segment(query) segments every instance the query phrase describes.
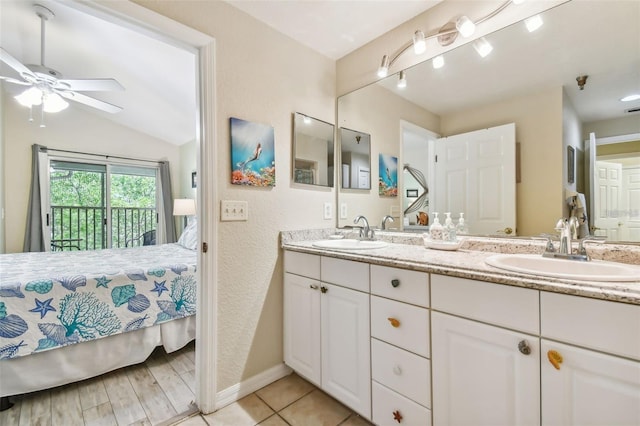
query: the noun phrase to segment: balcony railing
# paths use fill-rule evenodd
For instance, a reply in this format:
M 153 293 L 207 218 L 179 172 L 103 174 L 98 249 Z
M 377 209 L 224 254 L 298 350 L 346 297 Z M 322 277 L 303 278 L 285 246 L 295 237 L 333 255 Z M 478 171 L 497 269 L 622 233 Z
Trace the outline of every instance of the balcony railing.
M 51 206 L 50 221 L 52 250 L 90 250 L 107 248 L 106 217 L 106 209 L 101 207 Z M 111 227 L 112 231 L 111 248 L 143 245 L 142 235 L 148 231 L 155 230 L 157 226 L 157 213 L 155 208 L 111 208 Z

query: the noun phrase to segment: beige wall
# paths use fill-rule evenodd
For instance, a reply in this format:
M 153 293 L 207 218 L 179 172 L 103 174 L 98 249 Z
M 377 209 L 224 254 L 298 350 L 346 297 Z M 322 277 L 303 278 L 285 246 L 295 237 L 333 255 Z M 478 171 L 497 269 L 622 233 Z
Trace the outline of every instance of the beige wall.
M 222 1 L 135 1 L 139 4 L 214 37 L 216 41 L 216 97 L 217 135 L 216 146 L 218 163 L 204 166 L 217 169 L 219 195 L 221 199 L 246 200 L 249 204 L 249 220 L 245 222 L 220 222 L 217 243 L 218 277 L 218 391 L 223 390 L 282 362 L 282 282 L 283 276 L 278 237 L 281 230 L 327 227 L 335 225 L 333 220 L 322 220 L 323 202 L 334 202 L 335 193 L 330 189 L 293 186 L 291 182 L 292 113 L 298 111 L 331 123 L 335 123 L 335 62 L 297 43 Z M 229 116 L 272 125 L 275 132 L 276 187 L 272 188 L 255 188 L 230 185 Z
M 378 195 L 379 153 L 398 157 L 398 176 L 402 175 L 402 165 L 405 161 L 402 157 L 400 146 L 401 128 L 401 120 L 407 121 L 421 127 L 435 132 L 439 131 L 440 124 L 438 116 L 414 104 L 407 101 L 384 88 L 377 85 L 371 85 L 342 97 L 338 100 L 339 118 L 338 126 L 366 133 L 371 134 L 371 190 L 367 191 L 359 190 L 348 190 L 340 189 L 339 204 L 346 203 L 348 207 L 348 219 L 339 221 L 339 226 L 352 225 L 354 218 L 358 215 L 365 215 L 370 221 L 370 225 L 380 226 L 382 218 L 386 215 L 390 215 L 392 206 L 400 207 L 400 197 L 382 197 Z
M 117 155 L 140 159 L 157 160 L 168 160 L 171 166 L 172 188 L 174 195 L 178 187 L 175 177 L 179 175 L 180 160 L 178 147 L 100 118 L 79 108 L 69 108 L 59 113 L 45 115 L 46 128 L 40 128 L 38 119 L 32 123 L 28 122 L 29 110 L 21 106 L 9 96 L 5 96 L 3 107 L 5 158 L 3 173 L 7 182 L 5 186 L 6 206 L 6 253 L 22 252 L 31 177 L 31 146 L 36 143 L 51 148 L 97 154 Z
M 562 110 L 562 88 L 555 88 L 530 95 L 486 105 L 476 108 L 441 116 L 441 135 L 446 136 L 462 133 L 512 122 L 516 122 L 516 143 L 520 143 L 520 171 L 521 181 L 516 186 L 516 218 L 518 235 L 528 236 L 554 232 L 554 225 L 562 215 L 563 198 L 562 179 L 563 175 L 562 144 L 563 133 Z

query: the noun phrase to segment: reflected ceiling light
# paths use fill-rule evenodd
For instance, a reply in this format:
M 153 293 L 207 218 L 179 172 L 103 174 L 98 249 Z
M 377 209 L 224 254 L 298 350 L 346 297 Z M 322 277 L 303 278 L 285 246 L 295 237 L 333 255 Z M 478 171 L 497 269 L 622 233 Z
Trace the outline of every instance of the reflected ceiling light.
M 434 57 L 432 61 L 432 64 L 434 69 L 438 69 L 443 67 L 445 62 L 443 55 L 439 55 L 435 57 Z
M 387 55 L 383 55 L 382 61 L 379 68 L 378 69 L 377 74 L 380 78 L 384 78 L 388 75 L 389 65 L 390 67 L 389 59 Z
M 307 125 L 311 124 L 311 118 L 305 115 L 303 117 L 303 123 Z
M 397 83 L 397 87 L 400 89 L 402 89 L 406 88 L 407 84 L 407 82 L 405 72 L 403 69 L 399 74 L 399 79 Z
M 640 100 L 640 94 L 631 94 L 620 99 L 620 101 L 625 102 L 629 102 L 637 100 Z
M 416 55 L 420 55 L 426 51 L 426 42 L 424 33 L 420 30 L 416 30 L 414 34 L 413 39 L 413 43 L 414 51 Z
M 530 17 L 525 20 L 525 25 L 527 29 L 529 32 L 533 32 L 538 29 L 543 25 L 543 21 L 540 15 L 538 13 L 537 15 Z
M 461 16 L 456 22 L 456 28 L 461 35 L 466 38 L 472 35 L 475 31 L 475 24 L 466 16 Z
M 485 57 L 490 54 L 493 49 L 492 45 L 483 37 L 474 41 L 473 46 L 479 55 L 484 58 Z
M 512 2 L 513 4 L 518 5 L 523 3 L 527 0 L 512 0 Z

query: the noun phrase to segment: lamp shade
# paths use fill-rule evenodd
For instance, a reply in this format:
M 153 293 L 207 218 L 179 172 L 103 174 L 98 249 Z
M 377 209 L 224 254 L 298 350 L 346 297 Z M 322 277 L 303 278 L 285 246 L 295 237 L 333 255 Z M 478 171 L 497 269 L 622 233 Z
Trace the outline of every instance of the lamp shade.
M 191 216 L 196 214 L 196 205 L 194 199 L 174 199 L 173 212 L 173 216 Z

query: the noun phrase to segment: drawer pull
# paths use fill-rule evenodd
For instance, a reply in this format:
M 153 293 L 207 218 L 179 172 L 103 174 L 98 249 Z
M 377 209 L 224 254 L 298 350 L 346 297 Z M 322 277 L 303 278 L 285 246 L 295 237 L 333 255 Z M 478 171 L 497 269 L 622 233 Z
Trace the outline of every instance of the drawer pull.
M 395 374 L 399 376 L 402 374 L 402 370 L 400 366 L 399 365 L 395 365 L 393 368 L 394 375 Z
M 393 327 L 396 328 L 400 326 L 400 321 L 395 318 L 389 317 L 388 320 Z
M 527 341 L 525 340 L 523 340 L 519 342 L 518 347 L 519 350 L 522 354 L 527 355 L 531 354 L 531 349 Z
M 321 293 L 326 293 L 328 290 L 328 288 L 324 286 L 321 286 L 320 291 L 321 289 Z
M 395 410 L 393 413 L 393 419 L 399 423 L 401 423 L 401 422 L 403 418 L 399 410 Z
M 314 284 L 310 284 L 310 288 L 314 290 L 317 290 L 318 289 L 318 285 Z
M 391 280 L 391 283 L 392 287 L 397 288 L 400 284 L 400 280 L 396 279 L 392 279 L 394 280 Z
M 551 364 L 553 365 L 556 370 L 560 370 L 560 365 L 563 361 L 563 358 L 557 351 L 553 350 L 549 350 L 547 354 L 548 359 Z

